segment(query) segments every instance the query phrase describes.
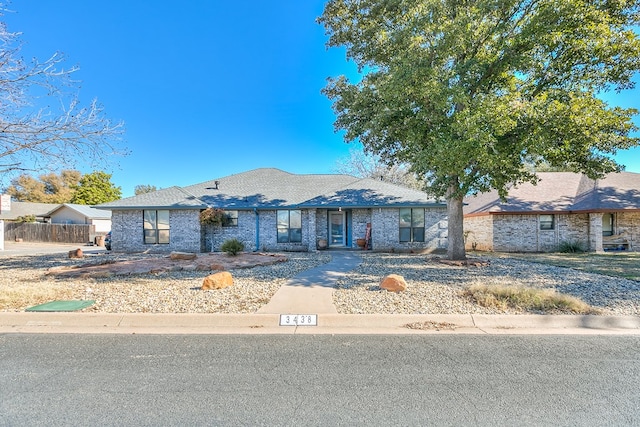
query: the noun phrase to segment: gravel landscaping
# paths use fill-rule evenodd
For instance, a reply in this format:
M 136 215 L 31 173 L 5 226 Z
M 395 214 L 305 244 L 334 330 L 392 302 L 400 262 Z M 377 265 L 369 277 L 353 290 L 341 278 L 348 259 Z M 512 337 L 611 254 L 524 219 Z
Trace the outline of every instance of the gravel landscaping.
M 493 254 L 488 257 L 490 264 L 485 267 L 460 267 L 441 264 L 428 255 L 367 253 L 359 252 L 363 260 L 362 264 L 345 278 L 339 281 L 334 294 L 334 302 L 339 312 L 347 314 L 365 313 L 395 314 L 520 314 L 518 310 L 502 311 L 481 307 L 461 295 L 461 291 L 467 286 L 477 283 L 549 288 L 578 297 L 606 315 L 640 315 L 640 282 L 546 265 Z M 0 262 L 0 311 L 22 311 L 26 308 L 56 299 L 89 299 L 97 301 L 87 312 L 212 313 L 252 313 L 268 302 L 272 295 L 290 278 L 299 272 L 329 261 L 331 256 L 329 252 L 313 253 L 287 253 L 288 261 L 268 266 L 232 270 L 234 286 L 221 290 L 205 291 L 200 290 L 203 278 L 211 272 L 197 271 L 179 271 L 98 278 L 56 278 L 45 274 L 50 267 L 158 257 L 162 255 L 103 254 L 81 260 L 68 259 L 63 254 L 4 258 Z M 407 280 L 408 290 L 396 294 L 380 289 L 378 285 L 381 278 L 390 273 L 400 274 Z
M 640 282 L 525 261 L 493 254 L 482 258 L 491 261 L 487 267 L 461 267 L 448 265 L 437 262 L 436 257 L 420 255 L 362 253 L 363 262 L 347 279 L 338 282 L 338 288 L 334 294 L 334 301 L 339 312 L 347 314 L 375 313 L 404 314 L 523 314 L 518 310 L 498 311 L 480 306 L 461 296 L 461 290 L 473 284 L 504 285 L 554 289 L 558 292 L 577 297 L 606 315 L 640 315 Z M 378 285 L 380 278 L 391 273 L 403 275 L 408 284 L 407 291 L 396 294 L 380 289 Z

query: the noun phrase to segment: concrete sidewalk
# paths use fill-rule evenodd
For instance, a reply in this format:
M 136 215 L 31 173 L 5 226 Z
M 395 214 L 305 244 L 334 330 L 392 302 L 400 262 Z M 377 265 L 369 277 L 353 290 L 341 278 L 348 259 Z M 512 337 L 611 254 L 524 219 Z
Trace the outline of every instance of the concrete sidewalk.
M 0 312 L 0 333 L 63 333 L 86 334 L 305 334 L 399 334 L 411 335 L 432 334 L 487 334 L 496 335 L 521 334 L 640 335 L 640 318 L 635 316 L 525 315 L 362 315 L 318 314 L 318 326 L 279 326 L 279 314 L 148 314 L 80 313 Z
M 358 266 L 362 260 L 355 252 L 333 252 L 330 262 L 302 272 L 291 279 L 274 294 L 269 303 L 258 310 L 256 314 L 323 314 L 327 313 L 338 314 L 337 310 L 333 302 L 333 290 L 336 282 Z

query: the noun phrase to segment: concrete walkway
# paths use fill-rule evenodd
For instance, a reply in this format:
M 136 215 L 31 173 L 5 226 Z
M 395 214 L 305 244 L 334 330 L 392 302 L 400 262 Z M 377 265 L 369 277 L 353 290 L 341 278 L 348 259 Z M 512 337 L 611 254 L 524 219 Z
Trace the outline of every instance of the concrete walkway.
M 292 278 L 275 293 L 270 302 L 258 310 L 256 314 L 338 314 L 337 310 L 333 303 L 333 290 L 336 282 L 358 266 L 361 262 L 361 257 L 354 252 L 339 251 L 341 252 L 331 252 L 332 258 L 330 262 L 302 272 Z

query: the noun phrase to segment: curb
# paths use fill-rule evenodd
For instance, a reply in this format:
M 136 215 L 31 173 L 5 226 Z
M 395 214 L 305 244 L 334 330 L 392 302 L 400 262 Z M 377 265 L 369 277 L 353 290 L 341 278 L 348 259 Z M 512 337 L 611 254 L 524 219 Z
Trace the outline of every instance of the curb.
M 334 314 L 318 314 L 317 326 L 280 326 L 278 314 L 166 314 L 70 313 L 56 313 L 5 312 L 0 314 L 0 333 L 27 333 L 92 334 L 303 334 L 351 334 L 366 335 L 402 334 L 406 335 L 425 334 L 470 334 L 493 335 L 527 334 L 640 335 L 640 316 L 551 315 L 380 315 L 370 314 L 356 315 Z

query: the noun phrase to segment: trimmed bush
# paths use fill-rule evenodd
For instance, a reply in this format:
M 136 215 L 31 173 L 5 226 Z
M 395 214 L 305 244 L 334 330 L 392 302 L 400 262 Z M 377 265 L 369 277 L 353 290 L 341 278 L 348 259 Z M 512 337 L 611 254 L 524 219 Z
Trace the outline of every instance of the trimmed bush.
M 231 239 L 227 240 L 222 244 L 221 249 L 222 251 L 227 253 L 230 255 L 234 256 L 243 251 L 244 249 L 244 244 L 238 240 L 234 238 L 235 239 Z
M 562 253 L 579 253 L 586 252 L 582 243 L 575 241 L 564 241 L 559 244 L 558 251 Z

